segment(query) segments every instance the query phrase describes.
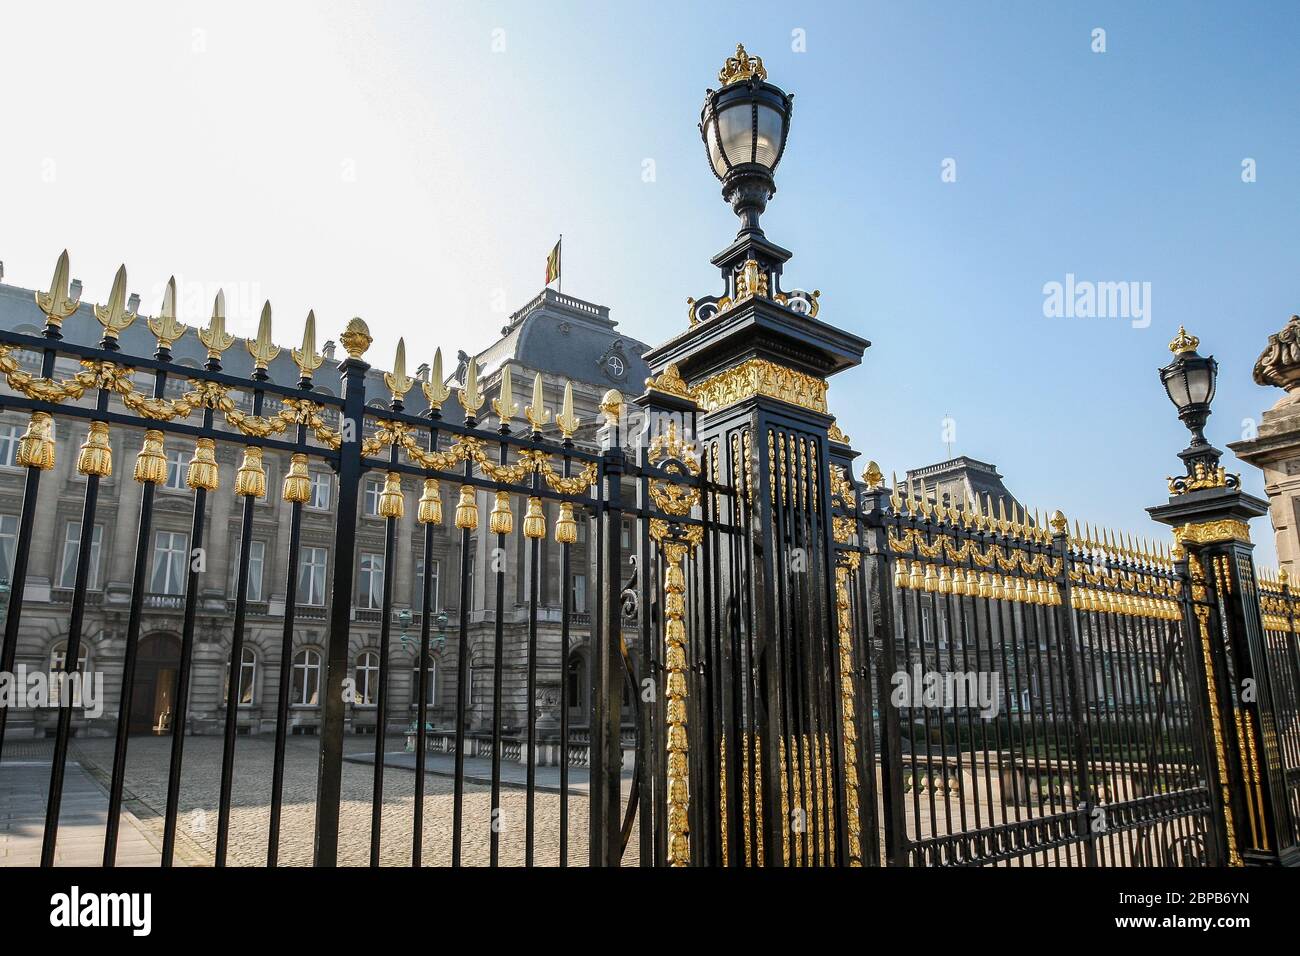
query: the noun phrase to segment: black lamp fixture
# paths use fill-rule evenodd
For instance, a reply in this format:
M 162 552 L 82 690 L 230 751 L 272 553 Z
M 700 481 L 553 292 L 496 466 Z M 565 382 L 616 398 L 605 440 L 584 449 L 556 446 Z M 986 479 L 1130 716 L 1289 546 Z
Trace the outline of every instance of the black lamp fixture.
M 1205 474 L 1218 469 L 1222 452 L 1209 443 L 1204 434 L 1204 428 L 1210 413 L 1216 387 L 1217 363 L 1213 356 L 1203 357 L 1196 351 L 1201 341 L 1180 326 L 1176 338 L 1168 345 L 1175 359 L 1160 370 L 1161 380 L 1182 421 L 1193 435 L 1189 447 L 1178 453 L 1185 463 L 1188 476 L 1196 476 L 1199 465 Z
M 763 236 L 758 220 L 776 189 L 773 174 L 783 155 L 792 113 L 793 96 L 766 81 L 767 73 L 760 57 L 751 57 L 738 43 L 735 57 L 729 57 L 719 75 L 722 89 L 707 91 L 699 127 L 712 170 L 723 185 L 722 194 L 741 220 L 740 236 L 750 235 Z

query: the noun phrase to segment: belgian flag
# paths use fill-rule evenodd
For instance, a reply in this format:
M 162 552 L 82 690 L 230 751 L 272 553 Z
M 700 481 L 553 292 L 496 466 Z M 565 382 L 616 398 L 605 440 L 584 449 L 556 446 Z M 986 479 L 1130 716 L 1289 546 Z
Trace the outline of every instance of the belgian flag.
M 546 266 L 546 273 L 545 284 L 549 286 L 549 284 L 560 279 L 561 275 L 561 254 L 562 236 L 547 257 Z

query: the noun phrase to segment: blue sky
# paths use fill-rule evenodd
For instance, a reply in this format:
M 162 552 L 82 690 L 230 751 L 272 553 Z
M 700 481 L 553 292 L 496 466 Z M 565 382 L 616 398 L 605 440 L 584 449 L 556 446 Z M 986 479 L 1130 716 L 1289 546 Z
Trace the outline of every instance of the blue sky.
M 326 336 L 360 313 L 377 337 L 371 360 L 386 365 L 401 334 L 415 363 L 433 352 L 482 349 L 513 311 L 539 291 L 546 252 L 565 233 L 564 291 L 608 305 L 627 333 L 654 344 L 686 325 L 685 298 L 719 290 L 709 259 L 736 232 L 694 129 L 703 93 L 738 40 L 765 59 L 772 81 L 797 94 L 792 133 L 764 225 L 770 238 L 795 252 L 785 283 L 822 290 L 822 316 L 873 341 L 862 367 L 833 379 L 830 402 L 856 447 L 890 473 L 946 457 L 941 420 L 954 419 L 957 452 L 997 463 L 1022 501 L 1141 534 L 1156 534 L 1141 509 L 1160 500 L 1186 437 L 1155 376 L 1178 324 L 1185 323 L 1222 364 L 1211 438 L 1222 447 L 1282 394 L 1253 385 L 1249 372 L 1267 337 L 1300 308 L 1300 132 L 1294 117 L 1300 4 L 758 3 L 140 4 L 117 10 L 59 2 L 9 10 L 0 44 L 0 181 L 7 187 L 0 241 L 7 282 L 40 287 L 65 245 L 90 298 L 103 298 L 120 261 L 151 312 L 170 273 L 198 293 L 227 285 L 236 329 L 253 329 L 262 297 L 274 303 L 277 340 L 293 345 L 309 307 Z M 1043 285 L 1073 274 L 1081 280 L 1150 282 L 1150 327 L 1117 318 L 1044 318 Z M 1255 529 L 1262 563 L 1272 563 L 1272 539 L 1264 522 Z M 1261 473 L 1230 458 L 1252 492 L 1262 493 Z M 944 159 L 956 161 L 957 182 L 940 181 Z M 1091 51 L 1093 29 L 1106 30 L 1106 52 Z M 1257 182 L 1241 182 L 1245 158 L 1256 161 Z

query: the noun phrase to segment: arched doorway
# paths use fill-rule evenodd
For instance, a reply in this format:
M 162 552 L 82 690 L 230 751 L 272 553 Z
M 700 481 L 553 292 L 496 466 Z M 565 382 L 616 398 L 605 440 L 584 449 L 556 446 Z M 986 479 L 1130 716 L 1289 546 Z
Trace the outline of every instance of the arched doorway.
M 178 670 L 180 643 L 175 637 L 165 634 L 154 634 L 140 640 L 136 665 L 136 675 L 130 710 L 130 731 L 134 734 L 160 735 L 170 731 Z

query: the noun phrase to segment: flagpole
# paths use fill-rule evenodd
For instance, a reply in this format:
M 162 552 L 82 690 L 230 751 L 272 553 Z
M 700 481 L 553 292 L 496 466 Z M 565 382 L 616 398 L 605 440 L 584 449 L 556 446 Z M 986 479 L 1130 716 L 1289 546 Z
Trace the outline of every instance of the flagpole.
M 557 292 L 562 294 L 562 244 L 563 236 L 561 232 L 559 239 L 558 245 L 559 253 L 557 256 L 558 286 Z

